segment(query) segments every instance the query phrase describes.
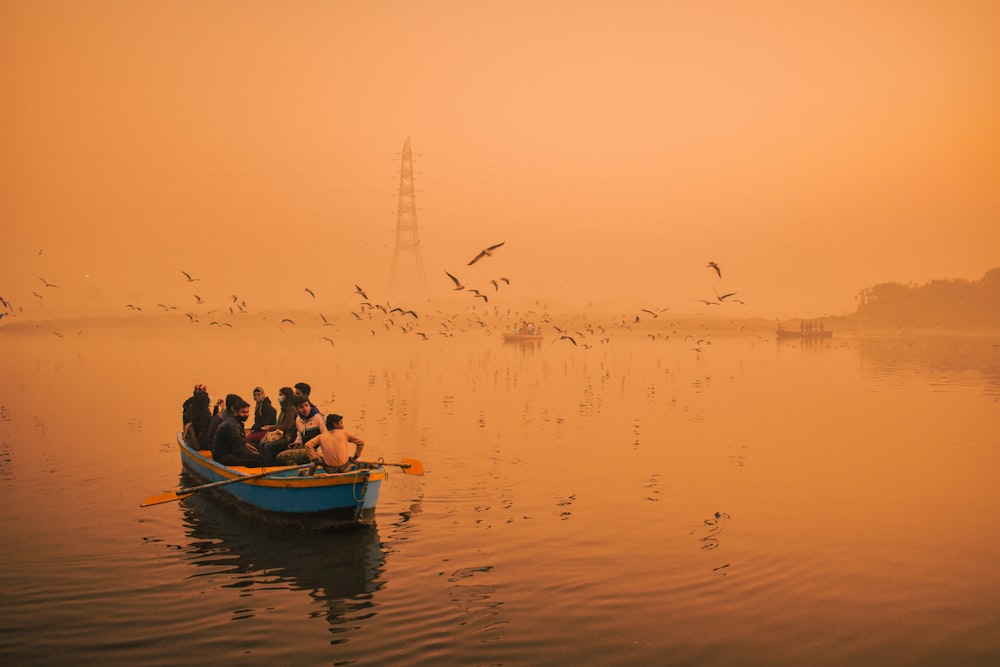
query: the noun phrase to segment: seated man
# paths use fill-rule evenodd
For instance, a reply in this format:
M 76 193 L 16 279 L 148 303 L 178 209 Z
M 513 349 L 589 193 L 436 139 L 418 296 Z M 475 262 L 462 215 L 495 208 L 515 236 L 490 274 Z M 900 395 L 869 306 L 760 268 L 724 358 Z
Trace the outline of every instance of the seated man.
M 212 456 L 215 461 L 228 466 L 245 466 L 256 467 L 264 465 L 260 455 L 254 447 L 244 443 L 244 424 L 250 414 L 250 404 L 243 399 L 237 396 L 232 405 L 229 416 L 222 422 L 216 431 L 211 446 Z
M 309 455 L 310 459 L 323 466 L 327 472 L 344 472 L 359 458 L 364 446 L 364 441 L 358 437 L 344 430 L 343 417 L 336 414 L 329 414 L 326 419 L 327 432 L 321 433 L 306 442 L 305 448 Z M 355 444 L 354 456 L 349 458 L 348 453 L 348 442 Z

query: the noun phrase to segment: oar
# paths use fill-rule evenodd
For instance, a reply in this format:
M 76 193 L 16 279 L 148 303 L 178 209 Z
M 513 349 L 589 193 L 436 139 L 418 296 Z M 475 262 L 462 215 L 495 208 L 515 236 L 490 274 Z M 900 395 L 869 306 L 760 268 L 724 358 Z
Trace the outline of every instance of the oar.
M 423 463 L 419 460 L 408 458 L 403 458 L 401 462 L 397 463 L 380 461 L 374 462 L 358 461 L 359 464 L 370 466 L 399 466 L 405 474 L 410 475 L 424 476 Z
M 280 472 L 290 470 L 295 470 L 309 467 L 312 464 L 302 464 L 291 468 L 285 467 L 276 470 L 224 480 L 193 487 L 182 488 L 149 496 L 140 503 L 140 507 L 144 507 L 152 505 L 175 501 L 185 498 L 194 493 L 205 489 L 218 487 L 230 484 L 239 483 L 260 478 Z

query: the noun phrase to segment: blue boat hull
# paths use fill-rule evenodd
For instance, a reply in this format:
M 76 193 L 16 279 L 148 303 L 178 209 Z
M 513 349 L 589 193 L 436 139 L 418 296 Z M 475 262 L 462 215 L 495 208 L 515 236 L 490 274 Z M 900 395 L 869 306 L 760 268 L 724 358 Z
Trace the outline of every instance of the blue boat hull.
M 260 473 L 266 470 L 275 470 L 274 474 L 244 482 L 233 483 L 206 490 L 221 501 L 260 522 L 311 530 L 326 530 L 370 525 L 374 523 L 376 506 L 385 471 L 382 467 L 364 468 L 333 474 L 318 474 L 306 477 L 297 476 L 298 470 L 286 467 L 264 468 L 228 467 L 214 461 L 208 452 L 200 452 L 190 447 L 184 440 L 182 434 L 177 434 L 183 470 L 199 484 L 211 483 Z

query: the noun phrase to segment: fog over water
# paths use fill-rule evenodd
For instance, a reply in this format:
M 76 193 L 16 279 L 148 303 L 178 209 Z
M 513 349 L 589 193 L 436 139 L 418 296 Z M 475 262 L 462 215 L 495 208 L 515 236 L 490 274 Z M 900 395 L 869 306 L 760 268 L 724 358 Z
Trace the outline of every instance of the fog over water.
M 1000 48 L 992 35 L 1000 10 L 994 2 L 812 5 L 781 1 L 753 7 L 744 3 L 610 2 L 345 3 L 151 3 L 51 0 L 39 3 L 0 2 L 0 78 L 7 102 L 0 109 L 0 216 L 4 221 L 4 262 L 0 264 L 0 295 L 31 316 L 96 308 L 123 314 L 127 303 L 153 311 L 159 302 L 185 311 L 199 294 L 210 308 L 225 308 L 236 293 L 254 310 L 312 306 L 303 288 L 311 288 L 322 306 L 350 305 L 355 283 L 380 301 L 401 299 L 387 290 L 394 251 L 403 142 L 413 149 L 416 219 L 429 299 L 448 299 L 452 285 L 446 271 L 481 291 L 501 275 L 512 282 L 490 305 L 613 312 L 668 307 L 674 312 L 704 313 L 700 300 L 737 290 L 744 304 L 731 311 L 764 319 L 840 315 L 853 310 L 859 290 L 886 281 L 920 284 L 935 279 L 976 280 L 998 263 Z M 466 265 L 481 248 L 506 243 L 490 262 Z M 203 282 L 186 284 L 182 270 Z

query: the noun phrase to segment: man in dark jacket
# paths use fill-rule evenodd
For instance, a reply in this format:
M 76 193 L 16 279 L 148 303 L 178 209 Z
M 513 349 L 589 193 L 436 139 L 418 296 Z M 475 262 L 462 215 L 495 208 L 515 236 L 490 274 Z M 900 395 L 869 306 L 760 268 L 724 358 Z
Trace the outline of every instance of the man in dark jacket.
M 229 411 L 228 415 L 216 431 L 211 446 L 212 456 L 214 460 L 225 465 L 232 466 L 236 465 L 256 467 L 262 465 L 262 459 L 257 451 L 244 443 L 244 424 L 250 414 L 250 404 L 241 398 L 237 397 Z

